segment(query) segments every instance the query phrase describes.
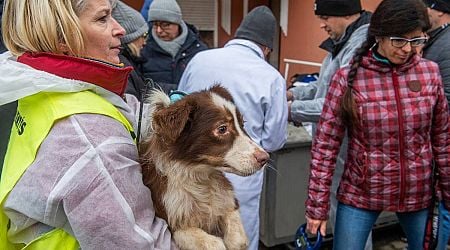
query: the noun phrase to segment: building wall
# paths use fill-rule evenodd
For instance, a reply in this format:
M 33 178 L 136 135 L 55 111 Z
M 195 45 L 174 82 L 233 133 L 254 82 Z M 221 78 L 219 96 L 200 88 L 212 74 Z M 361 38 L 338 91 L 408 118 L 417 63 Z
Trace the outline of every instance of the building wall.
M 326 32 L 320 29 L 318 20 L 314 13 L 313 8 L 315 0 L 289 0 L 287 36 L 280 32 L 270 61 L 284 75 L 286 64 L 285 66 L 284 59 L 292 59 L 320 63 L 326 54 L 326 52 L 317 47 L 327 36 Z M 221 47 L 228 41 L 233 38 L 234 34 L 240 23 L 243 17 L 244 5 L 245 0 L 216 0 L 218 12 L 217 15 L 217 46 Z M 280 0 L 247 0 L 248 4 L 248 11 L 257 6 L 262 5 L 268 6 L 273 10 L 276 17 L 279 21 L 280 15 Z M 221 24 L 221 17 L 222 13 L 221 8 L 223 1 L 231 3 L 230 14 L 230 30 L 229 34 L 224 30 Z M 290 64 L 289 69 L 288 76 L 298 73 L 318 72 L 320 67 Z M 364 9 L 373 11 L 382 0 L 361 0 Z M 144 0 L 121 0 L 138 10 L 142 7 Z
M 122 0 L 123 2 L 139 11 L 140 11 L 143 5 L 144 1 L 145 0 Z
M 320 63 L 326 54 L 326 52 L 318 47 L 322 41 L 327 38 L 326 32 L 320 29 L 318 19 L 314 14 L 313 8 L 314 0 L 289 0 L 288 27 L 288 35 L 280 34 L 280 47 L 279 70 L 284 75 L 285 63 L 282 61 L 286 58 Z M 311 66 L 303 66 L 292 64 L 290 63 L 288 77 L 296 73 L 303 73 L 318 72 L 320 68 Z M 362 0 L 362 5 L 365 10 L 374 11 L 376 7 L 382 0 Z

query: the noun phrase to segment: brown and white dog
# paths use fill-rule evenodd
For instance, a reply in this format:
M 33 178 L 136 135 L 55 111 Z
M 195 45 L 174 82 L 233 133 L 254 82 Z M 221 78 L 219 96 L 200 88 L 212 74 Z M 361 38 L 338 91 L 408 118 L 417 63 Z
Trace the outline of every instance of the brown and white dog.
M 209 90 L 193 93 L 176 102 L 171 104 L 168 96 L 160 91 L 153 92 L 150 98 L 151 110 L 151 132 L 148 137 L 141 145 L 141 152 L 144 182 L 151 190 L 153 201 L 157 216 L 165 219 L 168 223 L 174 239 L 178 246 L 182 249 L 247 249 L 248 241 L 239 215 L 239 205 L 235 197 L 232 186 L 222 172 L 228 172 L 243 176 L 251 175 L 264 166 L 269 159 L 269 155 L 260 147 L 248 137 L 243 128 L 243 119 L 233 102 L 232 98 L 228 91 L 222 87 L 216 85 Z

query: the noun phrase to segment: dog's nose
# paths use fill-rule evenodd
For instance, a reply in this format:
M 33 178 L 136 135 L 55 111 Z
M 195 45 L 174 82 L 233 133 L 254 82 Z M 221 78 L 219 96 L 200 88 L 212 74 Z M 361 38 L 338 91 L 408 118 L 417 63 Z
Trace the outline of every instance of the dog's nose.
M 256 152 L 255 150 L 254 156 L 260 166 L 262 166 L 268 162 L 269 158 L 269 154 L 267 152 L 259 150 L 257 150 Z

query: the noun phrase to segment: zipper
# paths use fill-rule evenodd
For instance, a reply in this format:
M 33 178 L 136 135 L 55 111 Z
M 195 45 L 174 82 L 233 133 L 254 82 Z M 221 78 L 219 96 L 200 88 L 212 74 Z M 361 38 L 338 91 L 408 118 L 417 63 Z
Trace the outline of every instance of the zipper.
M 404 151 L 404 129 L 403 124 L 404 124 L 402 112 L 402 107 L 399 89 L 398 74 L 396 69 L 393 69 L 393 77 L 392 75 L 397 108 L 398 118 L 399 140 L 400 165 L 400 191 L 399 200 L 400 210 L 404 209 L 403 208 L 404 201 L 405 197 L 405 178 L 406 180 L 405 173 L 405 165 L 404 158 L 405 160 Z

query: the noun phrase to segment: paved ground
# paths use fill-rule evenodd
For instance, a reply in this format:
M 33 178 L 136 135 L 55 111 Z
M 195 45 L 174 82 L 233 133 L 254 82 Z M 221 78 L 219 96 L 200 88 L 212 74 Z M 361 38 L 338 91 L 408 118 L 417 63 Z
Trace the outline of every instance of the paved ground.
M 397 224 L 390 226 L 379 229 L 374 230 L 373 235 L 373 250 L 406 250 L 407 244 L 404 239 L 401 227 Z M 269 248 L 263 247 L 265 246 L 260 246 L 260 250 L 287 250 L 296 249 L 290 245 L 283 245 L 281 246 L 277 246 Z M 326 250 L 332 250 L 332 241 L 328 241 L 323 244 L 321 249 Z M 450 250 L 450 246 L 446 249 Z

